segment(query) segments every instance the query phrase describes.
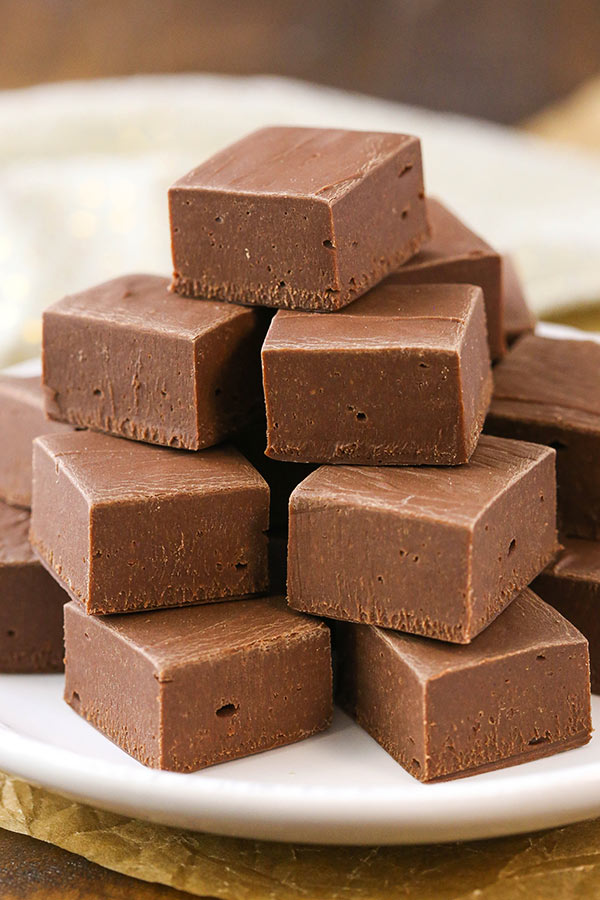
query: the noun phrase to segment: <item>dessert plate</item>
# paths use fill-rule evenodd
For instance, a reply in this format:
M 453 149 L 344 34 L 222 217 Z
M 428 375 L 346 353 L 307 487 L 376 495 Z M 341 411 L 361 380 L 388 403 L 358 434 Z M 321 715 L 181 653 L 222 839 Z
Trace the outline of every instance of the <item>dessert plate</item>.
M 251 838 L 322 843 L 414 843 L 488 837 L 544 828 L 600 815 L 600 734 L 584 747 L 511 768 L 446 783 L 423 785 L 411 778 L 372 738 L 338 710 L 331 730 L 300 743 L 186 775 L 146 769 L 93 729 L 62 701 L 63 676 L 5 675 L 0 676 L 0 768 L 74 799 L 116 812 L 169 825 Z M 593 715 L 600 722 L 600 697 L 594 698 Z
M 566 824 L 600 815 L 600 734 L 595 734 L 587 746 L 540 760 L 447 783 L 422 785 L 409 776 L 375 741 L 338 710 L 331 730 L 303 742 L 187 775 L 150 770 L 133 760 L 82 720 L 62 701 L 63 677 L 59 675 L 0 675 L 0 769 L 41 785 L 73 799 L 108 810 L 169 825 L 250 838 L 301 842 L 381 844 L 434 842 L 497 836 Z M 592 335 L 544 324 L 539 331 L 550 336 L 588 338 Z M 600 722 L 600 697 L 592 698 L 593 719 Z M 38 362 L 18 367 L 22 375 L 39 371 Z

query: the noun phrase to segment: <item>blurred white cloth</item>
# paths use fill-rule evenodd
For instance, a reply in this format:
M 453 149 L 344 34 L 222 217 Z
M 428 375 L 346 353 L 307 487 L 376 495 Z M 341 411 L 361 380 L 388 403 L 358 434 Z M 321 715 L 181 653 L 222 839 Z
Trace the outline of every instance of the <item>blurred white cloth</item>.
M 62 295 L 128 271 L 170 272 L 166 190 L 171 182 L 220 147 L 255 127 L 273 123 L 308 124 L 410 132 L 422 137 L 427 190 L 440 196 L 496 247 L 513 253 L 526 284 L 529 298 L 536 311 L 600 298 L 600 158 L 550 144 L 497 126 L 272 77 L 240 78 L 203 75 L 178 75 L 50 85 L 0 94 L 0 364 L 34 353 L 39 339 L 39 311 Z

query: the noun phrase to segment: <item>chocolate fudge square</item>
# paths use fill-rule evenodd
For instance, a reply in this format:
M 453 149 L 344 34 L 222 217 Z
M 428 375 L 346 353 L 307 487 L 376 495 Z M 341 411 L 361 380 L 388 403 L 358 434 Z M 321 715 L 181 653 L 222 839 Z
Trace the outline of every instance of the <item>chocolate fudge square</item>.
M 408 135 L 313 128 L 272 127 L 258 130 L 220 152 L 176 182 L 169 191 L 169 200 L 175 292 L 188 296 L 267 306 L 329 311 L 345 306 L 411 257 L 430 234 L 425 209 L 420 141 Z
M 69 598 L 36 558 L 28 539 L 30 515 L 27 511 L 0 503 L 0 673 L 46 673 L 63 671 L 63 606 Z
M 378 466 L 406 464 L 456 465 L 467 461 L 475 449 L 491 397 L 492 380 L 487 346 L 482 292 L 478 286 L 438 285 L 409 286 L 382 284 L 346 308 L 326 317 L 295 311 L 278 311 L 272 322 L 262 350 L 263 379 L 267 416 L 267 455 L 273 459 L 309 463 L 347 463 Z
M 568 538 L 563 539 L 564 547 L 558 556 L 533 583 L 534 590 L 548 603 L 579 629 L 589 642 L 592 693 L 600 693 L 600 543 L 583 539 Z
M 293 608 L 325 617 L 379 625 L 456 643 L 468 643 L 493 620 L 548 563 L 558 550 L 555 522 L 555 489 L 554 450 L 537 445 L 483 436 L 469 464 L 458 467 L 401 467 L 382 469 L 355 466 L 319 468 L 295 489 L 291 497 L 288 554 L 288 601 Z
M 494 371 L 494 394 L 485 427 L 487 433 L 550 445 L 557 450 L 558 516 L 560 530 L 569 536 L 600 540 L 600 344 L 592 341 L 558 340 L 529 335 L 520 339 Z
M 47 414 L 52 418 L 145 442 L 195 450 L 220 443 L 262 411 L 260 348 L 269 322 L 262 311 L 242 309 L 219 303 L 196 304 L 168 293 L 168 279 L 149 275 L 128 275 L 60 300 L 46 311 L 43 318 L 43 373 Z
M 489 347 L 492 360 L 500 358 L 505 352 L 502 293 L 502 258 L 491 246 L 466 226 L 463 222 L 438 200 L 427 198 L 427 209 L 432 231 L 431 239 L 412 260 L 405 264 L 390 277 L 393 282 L 404 284 L 431 283 L 462 283 L 479 285 L 484 292 Z
M 3 374 L 0 378 L 0 433 L 2 437 L 0 444 L 0 499 L 12 505 L 27 508 L 31 507 L 31 483 L 32 479 L 31 462 L 32 452 L 31 445 L 34 438 L 47 433 L 64 433 L 72 430 L 72 426 L 48 420 L 45 415 L 43 394 L 40 377 L 17 377 Z
M 424 782 L 447 780 L 525 762 L 583 745 L 591 738 L 591 725 L 588 652 L 586 639 L 566 619 L 526 588 L 494 622 L 468 646 L 457 646 L 369 626 L 339 625 L 340 702 L 356 719 L 410 774 Z
M 267 541 L 269 488 L 253 467 L 235 449 L 225 446 L 194 453 L 166 449 L 87 431 L 38 438 L 34 443 L 34 471 L 31 540 L 44 565 L 89 614 L 103 614 L 205 602 L 260 593 L 268 587 Z
M 332 679 L 329 629 L 322 623 L 289 611 L 281 599 L 269 598 L 99 618 L 86 617 L 79 605 L 70 602 L 65 609 L 66 680 L 65 699 L 75 711 L 141 763 L 154 768 L 187 772 L 301 740 L 328 727 L 332 714 Z

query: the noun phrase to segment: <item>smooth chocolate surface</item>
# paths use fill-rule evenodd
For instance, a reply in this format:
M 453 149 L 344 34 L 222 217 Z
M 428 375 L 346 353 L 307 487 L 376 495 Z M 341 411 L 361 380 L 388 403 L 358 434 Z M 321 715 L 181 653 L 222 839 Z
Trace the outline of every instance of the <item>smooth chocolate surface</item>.
M 262 350 L 263 379 L 267 416 L 267 455 L 275 459 L 309 463 L 347 463 L 369 465 L 427 464 L 452 465 L 466 462 L 474 451 L 489 404 L 492 383 L 481 288 L 468 285 L 431 285 L 407 286 L 384 283 L 344 309 L 327 317 L 295 311 L 278 311 L 272 322 Z
M 600 344 L 590 341 L 548 339 L 532 335 L 520 339 L 494 371 L 494 394 L 484 430 L 489 433 L 550 445 L 557 450 L 558 516 L 560 530 L 568 535 L 600 540 Z
M 431 239 L 412 260 L 405 264 L 391 276 L 392 282 L 406 284 L 429 283 L 462 283 L 480 285 L 484 294 L 490 355 L 493 360 L 500 358 L 505 350 L 502 296 L 502 257 L 481 238 L 473 232 L 456 216 L 439 201 L 428 198 L 427 209 L 432 231 Z
M 43 313 L 43 378 L 46 396 L 46 411 L 52 418 L 147 442 L 195 450 L 217 444 L 262 412 L 260 349 L 269 321 L 263 311 L 242 309 L 219 303 L 196 304 L 168 293 L 168 279 L 150 275 L 128 275 L 62 299 Z
M 70 598 L 44 569 L 35 556 L 28 540 L 29 512 L 0 503 L 0 673 L 41 673 L 62 671 L 63 665 L 63 605 Z
M 259 473 L 233 448 L 224 446 L 195 453 L 159 448 L 90 431 L 38 438 L 34 443 L 34 469 L 31 541 L 44 564 L 89 614 L 102 614 L 204 602 L 259 593 L 268 587 L 267 539 L 269 491 Z
M 82 716 L 141 763 L 156 768 L 186 772 L 297 741 L 328 727 L 332 714 L 332 684 L 329 630 L 325 624 L 289 611 L 281 599 L 265 599 L 100 618 L 86 617 L 76 603 L 65 607 L 66 682 L 64 699 Z
M 543 569 L 556 553 L 554 451 L 535 445 L 483 436 L 469 464 L 458 467 L 321 467 L 298 486 L 291 497 L 288 555 L 288 600 L 292 608 L 332 618 L 373 624 L 457 643 L 468 643 L 498 615 L 517 594 Z
M 502 269 L 504 329 L 506 342 L 510 347 L 520 336 L 534 332 L 536 319 L 528 305 L 520 279 L 514 264 L 510 256 L 505 255 L 502 259 Z
M 533 587 L 542 599 L 554 607 L 586 637 L 589 643 L 592 693 L 600 693 L 600 542 L 571 538 L 567 538 L 563 541 L 564 547 L 559 555 L 533 583 Z
M 426 782 L 451 779 L 532 760 L 588 743 L 591 733 L 588 647 L 585 638 L 566 620 L 526 588 L 493 623 L 468 646 L 455 646 L 369 626 L 339 625 L 340 697 L 343 706 L 412 776 Z
M 182 295 L 268 306 L 329 311 L 345 306 L 415 254 L 429 234 L 425 208 L 420 143 L 418 139 L 407 135 L 312 128 L 271 127 L 258 130 L 222 151 L 177 181 L 169 190 L 169 200 L 174 271 L 173 288 Z
M 26 508 L 31 507 L 31 473 L 32 442 L 35 437 L 49 433 L 62 433 L 72 430 L 71 426 L 61 423 L 48 420 L 45 414 L 41 381 L 39 377 L 20 377 L 0 375 L 0 433 L 2 437 L 0 444 L 0 499 L 10 504 Z

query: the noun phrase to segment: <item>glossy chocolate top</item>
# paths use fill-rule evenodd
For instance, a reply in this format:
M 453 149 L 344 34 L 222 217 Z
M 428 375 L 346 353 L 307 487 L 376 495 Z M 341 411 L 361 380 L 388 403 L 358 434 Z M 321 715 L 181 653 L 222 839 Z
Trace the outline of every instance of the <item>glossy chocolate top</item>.
M 377 286 L 348 306 L 326 317 L 319 317 L 307 312 L 282 310 L 277 313 L 271 324 L 266 345 L 269 349 L 358 349 L 385 348 L 389 347 L 426 348 L 455 351 L 459 348 L 474 305 L 482 302 L 481 288 L 469 285 L 428 285 L 408 286 L 385 283 Z
M 295 509 L 301 508 L 304 499 L 317 499 L 340 507 L 361 505 L 401 511 L 403 515 L 462 525 L 473 525 L 484 509 L 525 473 L 542 459 L 556 453 L 551 448 L 524 442 L 482 435 L 474 453 L 467 465 L 444 467 L 393 467 L 323 466 L 307 477 L 293 492 L 291 501 Z
M 53 459 L 57 470 L 63 468 L 68 476 L 91 503 L 98 503 L 142 499 L 150 494 L 153 498 L 174 496 L 192 491 L 198 493 L 220 493 L 248 488 L 269 491 L 266 483 L 255 469 L 235 448 L 225 445 L 196 452 L 169 449 L 119 438 L 90 431 L 82 431 L 65 434 L 41 436 L 37 441 Z
M 92 322 L 116 324 L 146 332 L 193 339 L 200 336 L 218 325 L 241 316 L 256 316 L 256 312 L 246 309 L 214 301 L 196 304 L 169 291 L 169 279 L 158 276 L 132 273 L 66 297 L 49 307 L 48 312 L 88 319 Z
M 267 649 L 269 644 L 282 638 L 304 638 L 319 632 L 327 633 L 327 627 L 318 620 L 289 609 L 282 598 L 268 597 L 263 599 L 239 600 L 223 603 L 182 607 L 174 609 L 118 615 L 103 618 L 102 623 L 125 642 L 143 653 L 153 664 L 158 672 L 163 674 L 194 663 L 251 649 Z
M 460 524 L 473 524 L 485 507 L 543 458 L 555 454 L 551 448 L 525 442 L 493 437 L 483 434 L 469 463 L 462 466 L 415 466 L 389 467 L 349 466 L 322 466 L 306 478 L 291 494 L 296 507 L 305 498 L 316 497 L 341 506 L 369 506 L 391 510 L 401 510 L 403 516 L 412 516 Z
M 30 545 L 28 537 L 30 517 L 29 511 L 12 507 L 0 502 L 0 564 L 4 565 L 30 563 L 37 560 Z
M 494 391 L 490 412 L 495 417 L 515 418 L 530 422 L 559 425 L 600 433 L 600 344 L 592 341 L 558 340 L 529 335 L 519 340 L 503 361 L 494 368 Z
M 450 645 L 446 643 L 387 630 L 380 632 L 392 648 L 410 662 L 411 668 L 420 680 L 425 681 L 444 675 L 448 672 L 485 666 L 491 662 L 496 662 L 522 652 L 568 645 L 580 645 L 586 641 L 579 631 L 550 606 L 545 603 L 527 587 L 487 628 L 466 645 Z
M 375 168 L 412 142 L 418 144 L 418 139 L 408 135 L 315 128 L 291 127 L 269 127 L 257 130 L 221 151 L 177 181 L 173 186 L 217 190 L 229 193 L 312 197 L 331 203 L 342 197 Z

